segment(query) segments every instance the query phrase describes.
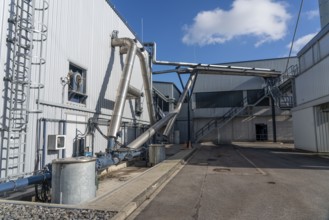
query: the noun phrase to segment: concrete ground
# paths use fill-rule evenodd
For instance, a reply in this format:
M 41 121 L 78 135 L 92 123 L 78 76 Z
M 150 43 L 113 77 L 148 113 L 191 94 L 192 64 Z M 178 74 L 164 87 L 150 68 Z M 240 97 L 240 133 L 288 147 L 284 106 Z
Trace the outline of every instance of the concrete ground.
M 280 219 L 289 220 L 294 219 L 298 220 L 309 219 L 329 219 L 329 160 L 326 156 L 294 150 L 291 145 L 260 143 L 235 143 L 239 145 L 201 146 L 187 163 L 152 200 L 145 203 L 131 215 L 128 219 L 204 219 L 208 220 L 215 219 L 241 219 L 245 220 L 264 219 Z

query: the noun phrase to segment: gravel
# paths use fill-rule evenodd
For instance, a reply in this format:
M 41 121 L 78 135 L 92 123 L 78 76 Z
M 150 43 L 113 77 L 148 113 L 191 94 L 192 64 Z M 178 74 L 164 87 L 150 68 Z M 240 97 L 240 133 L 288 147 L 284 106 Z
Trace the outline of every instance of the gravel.
M 34 205 L 23 205 L 4 203 L 0 203 L 0 219 L 12 220 L 13 219 L 45 219 L 49 220 L 56 219 L 98 219 L 110 219 L 118 213 L 114 211 L 104 211 L 85 209 L 76 209 L 56 208 Z

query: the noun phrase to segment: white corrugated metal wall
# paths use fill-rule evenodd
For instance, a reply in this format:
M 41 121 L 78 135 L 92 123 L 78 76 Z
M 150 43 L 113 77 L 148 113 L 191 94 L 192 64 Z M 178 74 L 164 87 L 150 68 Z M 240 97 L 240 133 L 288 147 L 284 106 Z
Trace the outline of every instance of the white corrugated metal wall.
M 46 64 L 41 76 L 41 81 L 45 86 L 41 91 L 41 95 L 38 101 L 43 111 L 40 115 L 30 114 L 28 135 L 27 164 L 26 171 L 33 171 L 37 145 L 41 148 L 47 145 L 47 134 L 60 134 L 62 129 L 58 120 L 67 120 L 67 133 L 70 140 L 67 140 L 68 154 L 72 151 L 72 138 L 74 123 L 70 118 L 82 116 L 87 120 L 92 117 L 97 117 L 109 120 L 111 116 L 117 88 L 120 79 L 125 57 L 119 54 L 119 48 L 111 48 L 111 35 L 113 30 L 119 30 L 119 37 L 137 38 L 105 0 L 84 1 L 78 0 L 63 1 L 49 0 L 49 8 L 47 12 L 46 21 L 48 28 L 48 36 L 43 52 L 46 59 Z M 60 78 L 67 76 L 70 62 L 86 70 L 86 93 L 88 97 L 85 104 L 69 102 L 67 97 L 68 91 L 67 85 L 64 89 L 64 103 L 62 99 L 62 86 Z M 132 111 L 127 100 L 123 120 L 133 124 L 134 122 L 148 124 L 149 118 L 145 101 L 143 101 L 143 114 L 137 118 Z M 8 6 L 11 0 L 7 0 L 0 3 L 1 45 L 5 45 L 8 14 Z M 143 89 L 139 60 L 136 56 L 132 78 L 130 84 L 139 89 Z M 104 151 L 108 142 L 96 131 L 94 140 L 95 152 Z M 61 157 L 61 152 L 47 151 L 46 159 L 47 163 L 56 158 Z M 37 122 L 40 118 L 46 119 L 46 139 L 43 138 L 43 123 L 38 131 Z M 0 56 L 1 70 L 6 62 L 6 47 L 2 46 Z M 34 90 L 31 94 L 31 109 L 36 109 L 37 94 Z M 104 134 L 108 132 L 103 122 L 100 127 Z M 85 131 L 86 124 L 79 124 L 79 130 Z M 32 76 L 33 81 L 38 79 L 36 69 Z M 34 50 L 41 49 L 37 46 Z M 2 91 L 3 82 L 0 86 Z M 89 145 L 91 141 L 87 140 Z
M 297 106 L 293 111 L 294 136 L 295 140 L 295 146 L 301 149 L 318 152 L 329 152 L 329 147 L 328 112 L 321 109 L 321 106 L 329 101 L 329 89 L 328 85 L 329 77 L 328 71 L 329 67 L 329 26 L 325 26 L 298 54 L 301 74 L 295 79 L 296 88 Z
M 261 89 L 265 83 L 261 77 L 237 76 L 228 76 L 202 75 L 200 74 L 196 83 L 192 102 L 194 131 L 195 132 L 204 126 L 208 122 L 215 117 L 220 117 L 232 108 L 196 108 L 195 93 L 202 92 L 230 91 L 235 90 L 241 90 L 246 91 L 250 90 Z M 273 140 L 272 130 L 271 107 L 254 107 L 248 112 L 242 114 L 243 118 L 238 118 L 233 120 L 221 130 L 220 129 L 221 135 L 217 135 L 221 141 L 226 142 L 233 140 L 253 141 L 256 139 L 255 130 L 255 123 L 264 123 L 268 125 L 268 136 L 269 140 Z M 278 108 L 276 109 L 277 121 L 277 140 L 290 142 L 293 141 L 291 115 L 290 111 L 282 111 Z M 228 63 L 223 64 L 228 65 L 274 69 L 278 71 L 284 72 L 287 64 L 287 58 L 281 58 L 277 59 L 273 59 L 251 61 Z M 298 64 L 298 60 L 296 57 L 292 57 L 289 62 L 289 66 Z M 250 116 L 259 117 L 260 120 L 252 118 L 248 120 Z

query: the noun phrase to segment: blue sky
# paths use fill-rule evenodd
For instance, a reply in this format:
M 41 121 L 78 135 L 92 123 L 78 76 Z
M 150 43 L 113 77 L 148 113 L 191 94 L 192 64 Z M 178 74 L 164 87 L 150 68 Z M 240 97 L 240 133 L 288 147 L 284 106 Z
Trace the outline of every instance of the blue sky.
M 157 42 L 157 60 L 205 63 L 209 64 L 284 57 L 289 54 L 289 46 L 291 42 L 301 0 L 236 0 L 232 1 L 226 0 L 174 0 L 159 1 L 151 0 L 111 0 L 112 4 L 127 21 L 129 25 L 144 42 Z M 293 54 L 299 51 L 320 29 L 320 21 L 317 0 L 305 0 L 294 44 Z M 169 81 L 176 81 L 174 73 L 168 75 L 154 76 L 154 80 Z M 170 69 L 170 67 L 160 67 L 154 66 L 154 70 L 165 69 Z

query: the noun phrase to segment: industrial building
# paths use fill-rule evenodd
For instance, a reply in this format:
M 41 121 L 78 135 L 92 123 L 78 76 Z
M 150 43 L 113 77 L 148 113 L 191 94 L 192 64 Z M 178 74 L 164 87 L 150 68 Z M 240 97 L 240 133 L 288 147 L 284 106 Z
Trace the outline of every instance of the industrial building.
M 54 203 L 79 203 L 95 196 L 95 176 L 83 176 L 92 189 L 85 197 L 71 200 L 56 192 L 61 190 L 61 178 L 71 179 L 72 175 L 60 173 L 73 164 L 82 164 L 75 174 L 88 168 L 91 174 L 135 157 L 145 158 L 153 144 L 165 143 L 186 144 L 199 142 L 230 143 L 234 141 L 248 141 L 295 142 L 296 148 L 318 152 L 329 152 L 329 89 L 325 83 L 328 79 L 329 28 L 325 21 L 320 33 L 294 57 L 214 64 L 207 64 L 160 61 L 156 59 L 156 43 L 142 43 L 109 1 L 100 0 L 86 1 L 73 0 L 67 1 L 41 0 L 4 0 L 0 5 L 0 45 L 0 65 L 2 69 L 0 108 L 0 193 L 6 192 L 52 180 Z M 175 66 L 175 69 L 159 71 L 157 75 L 172 72 L 189 75 L 187 82 L 180 91 L 173 82 L 152 82 L 152 65 Z M 72 191 L 74 187 L 67 186 Z
M 1 128 L 1 177 L 19 176 L 41 168 L 46 164 L 57 158 L 79 156 L 87 153 L 104 152 L 108 144 L 106 137 L 108 122 L 111 118 L 123 67 L 125 55 L 120 54 L 119 47 L 111 47 L 111 36 L 117 30 L 119 35 L 133 39 L 137 38 L 133 32 L 108 2 L 103 0 L 91 1 L 45 1 L 41 0 L 33 1 L 34 6 L 30 1 L 16 1 L 6 0 L 0 3 L 0 10 L 4 16 L 0 16 L 1 44 L 0 58 L 3 80 L 0 84 L 0 89 L 2 93 L 0 102 Z M 140 97 L 145 87 L 142 80 L 141 73 L 140 60 L 136 58 L 133 68 L 133 73 L 130 80 L 131 93 L 126 102 L 122 117 L 122 134 L 118 139 L 122 144 L 126 144 L 137 137 L 149 124 L 149 115 L 145 96 Z M 59 138 L 61 145 L 55 141 L 55 137 Z M 135 43 L 141 47 L 140 42 Z
M 263 77 L 237 76 L 199 75 L 193 93 L 192 115 L 193 119 L 193 129 L 195 133 L 196 141 L 211 141 L 217 143 L 229 143 L 233 141 L 270 141 L 293 142 L 291 109 L 293 106 L 293 85 L 290 76 L 279 83 L 280 93 L 276 99 L 271 99 L 271 91 L 267 91 L 268 83 Z M 291 76 L 297 73 L 298 61 L 295 56 L 290 58 L 284 58 L 250 61 L 245 62 L 227 63 L 223 65 L 237 66 L 256 67 L 274 69 Z M 225 116 L 228 120 L 220 121 Z M 288 63 L 288 68 L 286 71 L 287 61 Z
M 320 8 L 321 16 L 321 23 L 322 29 L 298 54 L 300 73 L 295 79 L 296 93 L 296 107 L 292 110 L 295 146 L 297 148 L 315 152 L 329 152 L 329 88 L 327 83 L 329 78 L 328 70 L 329 66 L 329 33 L 328 2 L 320 1 L 320 5 L 324 6 Z

